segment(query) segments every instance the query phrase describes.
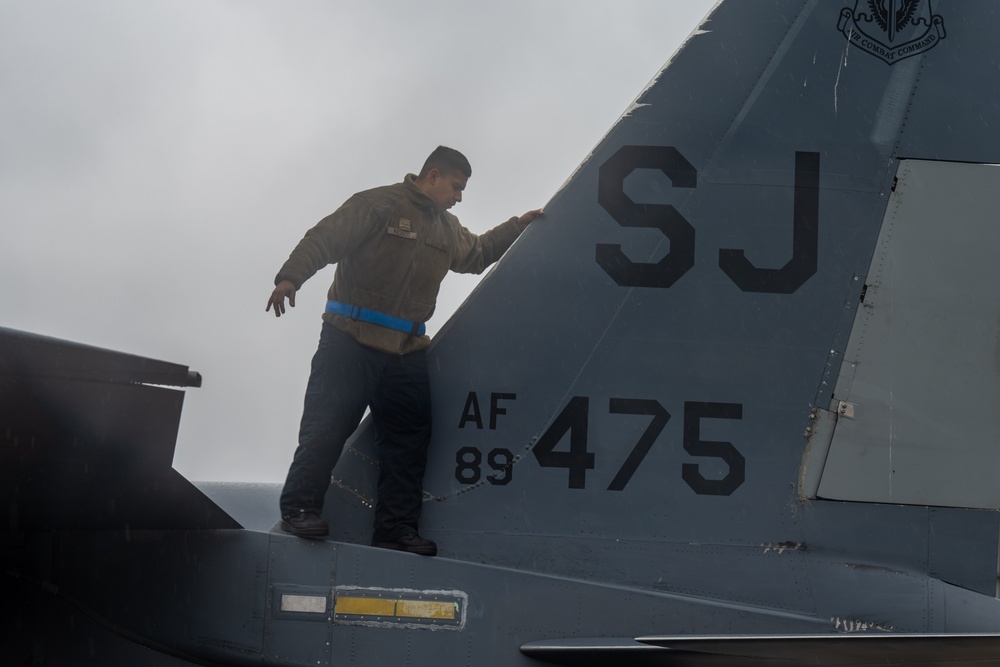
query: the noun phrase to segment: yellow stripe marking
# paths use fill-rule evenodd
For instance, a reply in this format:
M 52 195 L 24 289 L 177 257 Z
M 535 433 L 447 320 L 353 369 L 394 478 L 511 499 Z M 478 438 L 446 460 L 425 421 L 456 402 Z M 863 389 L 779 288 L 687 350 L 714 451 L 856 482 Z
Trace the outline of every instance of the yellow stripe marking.
M 336 599 L 335 614 L 395 616 L 396 601 L 389 599 L 361 597 L 342 597 L 338 596 Z
M 340 625 L 356 625 L 372 627 L 384 627 L 419 628 L 462 631 L 465 626 L 468 594 L 462 591 L 430 590 L 417 590 L 397 588 L 342 586 L 334 590 L 333 623 Z

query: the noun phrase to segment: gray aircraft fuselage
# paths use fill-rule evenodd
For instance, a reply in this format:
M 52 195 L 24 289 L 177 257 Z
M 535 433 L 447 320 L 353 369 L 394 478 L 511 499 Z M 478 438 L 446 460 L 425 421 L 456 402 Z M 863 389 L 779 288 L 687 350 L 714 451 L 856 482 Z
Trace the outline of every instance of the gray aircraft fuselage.
M 718 5 L 599 144 L 438 335 L 430 351 L 435 427 L 427 470 L 421 532 L 439 543 L 440 557 L 427 558 L 369 547 L 378 462 L 367 423 L 356 433 L 334 471 L 323 514 L 333 525 L 330 540 L 302 540 L 278 531 L 274 487 L 191 484 L 169 468 L 183 391 L 198 380 L 184 367 L 0 329 L 1 478 L 9 523 L 0 539 L 5 567 L 3 655 L 14 665 L 335 665 L 741 664 L 1000 664 L 997 564 L 1000 551 L 1000 418 L 1000 264 L 993 259 L 1000 244 L 1000 78 L 996 50 L 1000 4 L 980 1 L 726 0 Z

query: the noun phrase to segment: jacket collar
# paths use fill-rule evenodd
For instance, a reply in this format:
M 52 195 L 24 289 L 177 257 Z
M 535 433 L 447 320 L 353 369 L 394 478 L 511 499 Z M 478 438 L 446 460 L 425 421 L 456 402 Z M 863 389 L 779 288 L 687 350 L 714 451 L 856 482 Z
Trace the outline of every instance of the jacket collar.
M 404 184 L 407 192 L 411 200 L 417 205 L 430 211 L 435 214 L 439 213 L 433 200 L 416 185 L 416 174 L 408 173 L 404 178 Z

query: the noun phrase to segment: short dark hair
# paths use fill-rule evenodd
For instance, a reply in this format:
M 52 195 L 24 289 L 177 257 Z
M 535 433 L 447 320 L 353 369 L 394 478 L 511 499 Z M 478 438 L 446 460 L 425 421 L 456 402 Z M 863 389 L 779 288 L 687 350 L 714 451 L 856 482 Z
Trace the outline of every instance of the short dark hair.
M 471 178 L 472 172 L 471 166 L 467 158 L 463 154 L 456 150 L 445 146 L 438 146 L 427 158 L 417 178 L 423 178 L 427 177 L 432 169 L 436 169 L 442 173 L 460 172 L 467 178 Z

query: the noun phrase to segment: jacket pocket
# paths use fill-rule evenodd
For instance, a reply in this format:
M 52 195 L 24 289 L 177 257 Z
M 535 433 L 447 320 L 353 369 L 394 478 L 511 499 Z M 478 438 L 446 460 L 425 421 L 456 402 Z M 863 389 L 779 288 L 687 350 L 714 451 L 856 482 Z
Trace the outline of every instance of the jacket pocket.
M 443 253 L 447 256 L 450 256 L 450 248 L 447 242 L 441 239 L 429 238 L 425 239 L 426 245 Z
M 439 239 L 429 238 L 425 240 L 415 267 L 415 296 L 431 303 L 434 302 L 440 284 L 449 271 L 451 262 L 451 255 L 450 248 L 447 243 Z

